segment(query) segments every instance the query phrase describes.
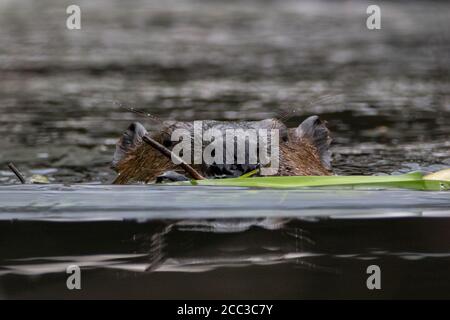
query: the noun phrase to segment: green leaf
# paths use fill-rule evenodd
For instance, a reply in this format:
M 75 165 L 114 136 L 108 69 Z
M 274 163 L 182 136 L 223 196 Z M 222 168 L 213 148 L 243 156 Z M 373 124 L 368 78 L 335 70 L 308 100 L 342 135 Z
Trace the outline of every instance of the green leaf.
M 417 190 L 428 190 L 433 191 L 450 190 L 450 180 L 426 180 L 421 172 L 414 172 L 409 174 L 385 176 L 278 176 L 246 178 L 242 177 L 236 178 L 216 179 L 196 180 L 197 184 L 203 186 L 223 186 L 246 187 L 271 188 L 308 188 L 312 187 L 327 188 L 344 188 L 383 189 L 397 188 Z

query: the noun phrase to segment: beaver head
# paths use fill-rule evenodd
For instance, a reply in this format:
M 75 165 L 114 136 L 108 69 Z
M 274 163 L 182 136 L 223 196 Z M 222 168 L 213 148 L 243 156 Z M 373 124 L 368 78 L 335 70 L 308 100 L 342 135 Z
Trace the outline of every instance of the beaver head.
M 269 119 L 258 121 L 215 121 L 211 120 L 198 122 L 164 121 L 159 129 L 154 130 L 149 133 L 139 122 L 132 123 L 124 133 L 117 143 L 112 166 L 119 174 L 113 183 L 121 184 L 133 182 L 148 182 L 165 180 L 183 180 L 187 179 L 181 172 L 178 165 L 155 149 L 141 140 L 144 135 L 149 136 L 172 151 L 179 150 L 180 143 L 186 139 L 186 134 L 181 140 L 178 133 L 182 130 L 187 133 L 188 143 L 199 146 L 201 152 L 207 152 L 208 145 L 204 140 L 200 142 L 197 133 L 199 123 L 201 132 L 215 132 L 214 137 L 211 141 L 219 139 L 223 150 L 219 156 L 213 149 L 211 154 L 216 161 L 199 161 L 188 155 L 187 160 L 192 160 L 193 167 L 204 176 L 210 178 L 236 177 L 251 171 L 261 166 L 261 157 L 262 141 L 266 142 L 265 147 L 273 152 L 276 151 L 277 159 L 276 175 L 331 175 L 331 153 L 329 149 L 331 139 L 325 123 L 316 116 L 312 116 L 304 120 L 297 128 L 287 128 L 281 121 L 274 119 Z M 244 135 L 244 155 L 239 155 L 237 146 L 240 135 Z M 250 146 L 255 146 L 257 156 L 251 161 Z M 230 132 L 236 134 L 231 143 L 226 143 Z M 265 140 L 260 138 L 263 133 L 269 133 Z M 270 136 L 270 132 L 276 132 L 276 136 Z M 257 133 L 249 136 L 248 132 Z M 181 154 L 185 160 L 186 154 Z

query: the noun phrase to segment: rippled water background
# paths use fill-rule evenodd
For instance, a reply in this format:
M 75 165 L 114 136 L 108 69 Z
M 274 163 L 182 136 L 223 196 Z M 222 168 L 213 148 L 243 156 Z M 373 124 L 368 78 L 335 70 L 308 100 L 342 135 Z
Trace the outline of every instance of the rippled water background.
M 164 120 L 225 119 L 263 119 L 296 110 L 288 124 L 295 127 L 305 117 L 316 113 L 328 121 L 333 137 L 334 167 L 337 174 L 389 174 L 416 170 L 435 171 L 450 166 L 450 36 L 449 3 L 445 1 L 381 1 L 382 30 L 370 31 L 365 28 L 367 1 L 140 1 L 77 1 L 82 10 L 82 31 L 70 31 L 65 28 L 66 8 L 72 1 L 40 0 L 2 0 L 0 8 L 0 298 L 84 297 L 173 298 L 344 298 L 450 297 L 449 214 L 448 193 L 357 191 L 260 191 L 241 189 L 170 189 L 146 186 L 125 188 L 105 186 L 9 186 L 18 182 L 5 166 L 11 160 L 28 176 L 35 173 L 47 175 L 52 183 L 109 183 L 115 176 L 109 168 L 116 140 L 131 121 L 140 120 L 150 130 L 152 122 L 121 110 L 115 101 L 146 110 Z M 83 266 L 83 290 L 75 292 L 66 290 L 64 269 L 70 262 Z M 380 264 L 383 272 L 383 291 L 367 291 L 365 268 L 371 264 Z
M 450 6 L 447 2 L 409 1 L 382 2 L 382 30 L 369 32 L 365 26 L 367 2 L 361 1 L 199 1 L 191 0 L 169 1 L 79 1 L 82 11 L 82 30 L 70 31 L 65 28 L 65 8 L 71 1 L 21 1 L 1 1 L 0 8 L 0 125 L 1 143 L 0 164 L 3 171 L 8 161 L 14 161 L 22 169 L 49 175 L 56 182 L 110 182 L 114 175 L 109 167 L 116 140 L 131 121 L 139 119 L 150 129 L 152 123 L 121 110 L 111 99 L 144 109 L 164 119 L 190 120 L 199 119 L 264 119 L 293 109 L 298 110 L 288 124 L 295 126 L 306 116 L 316 114 L 327 120 L 334 137 L 334 163 L 337 174 L 366 174 L 418 170 L 434 170 L 450 165 L 450 125 L 449 74 L 450 24 L 448 14 Z M 8 172 L 1 171 L 1 183 L 15 182 Z

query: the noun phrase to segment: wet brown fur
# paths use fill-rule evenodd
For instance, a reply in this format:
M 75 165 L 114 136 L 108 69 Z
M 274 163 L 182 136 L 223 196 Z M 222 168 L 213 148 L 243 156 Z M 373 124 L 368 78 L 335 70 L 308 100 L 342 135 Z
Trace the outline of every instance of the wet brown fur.
M 155 181 L 156 177 L 169 170 L 179 170 L 178 166 L 174 164 L 167 158 L 150 146 L 145 143 L 141 142 L 123 158 L 115 168 L 118 174 L 113 184 L 124 184 L 132 182 L 142 182 L 147 183 Z M 280 166 L 277 175 L 281 176 L 328 175 L 333 174 L 321 163 L 319 152 L 312 142 L 305 138 L 299 138 L 294 135 L 294 129 L 289 129 L 288 134 L 289 138 L 285 141 L 280 141 Z M 161 143 L 163 139 L 161 135 L 151 135 L 155 140 Z M 194 169 L 203 174 L 201 165 L 193 165 Z
M 113 184 L 124 184 L 132 182 L 143 182 L 148 183 L 154 181 L 156 177 L 169 170 L 174 170 L 179 169 L 177 165 L 173 164 L 171 160 L 164 156 L 148 144 L 142 142 L 128 153 L 126 157 L 117 165 L 116 170 L 119 174 L 113 182 Z M 162 143 L 162 139 L 160 135 L 152 137 L 158 142 Z M 192 166 L 197 170 L 199 170 L 199 166 Z
M 292 134 L 293 129 L 289 129 L 289 140 L 280 145 L 280 167 L 277 175 L 284 176 L 328 175 L 333 174 L 325 168 L 321 162 L 317 149 L 306 139 L 301 139 L 296 137 Z

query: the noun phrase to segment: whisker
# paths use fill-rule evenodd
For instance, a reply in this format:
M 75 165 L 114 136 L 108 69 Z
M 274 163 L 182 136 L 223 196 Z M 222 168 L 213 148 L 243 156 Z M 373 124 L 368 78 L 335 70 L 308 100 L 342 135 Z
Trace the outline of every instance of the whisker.
M 326 102 L 331 101 L 336 98 L 336 95 L 332 95 L 328 94 L 317 98 L 308 100 L 305 105 L 307 106 L 311 106 L 313 104 L 320 102 Z M 288 110 L 283 112 L 278 118 L 278 120 L 282 122 L 287 120 L 291 118 L 299 111 L 300 107 L 296 107 L 298 108 L 291 108 Z
M 128 106 L 121 102 L 117 100 L 106 100 L 113 103 L 118 106 L 122 109 L 144 117 L 148 118 L 153 121 L 158 125 L 161 126 L 161 131 L 169 136 L 171 136 L 171 129 L 163 123 L 164 121 L 160 118 L 152 114 L 136 108 L 132 106 Z M 190 137 L 191 141 L 194 141 L 193 137 Z
M 118 106 L 123 109 L 128 111 L 139 115 L 144 116 L 156 122 L 160 123 L 164 122 L 160 118 L 152 114 L 136 108 L 132 106 L 128 106 L 121 102 L 116 100 L 108 100 L 110 101 L 114 104 Z

